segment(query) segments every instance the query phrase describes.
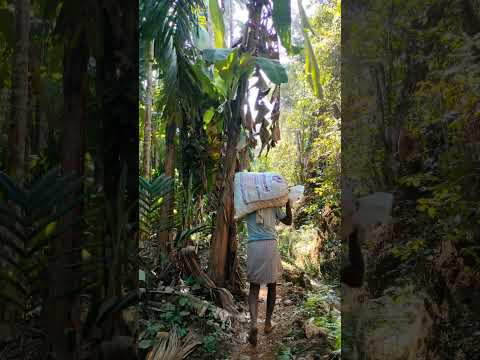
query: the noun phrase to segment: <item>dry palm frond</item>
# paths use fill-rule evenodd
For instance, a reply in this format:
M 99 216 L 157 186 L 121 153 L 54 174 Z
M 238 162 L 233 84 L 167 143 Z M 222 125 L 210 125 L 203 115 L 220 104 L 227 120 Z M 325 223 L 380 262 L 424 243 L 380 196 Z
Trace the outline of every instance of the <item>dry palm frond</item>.
M 195 347 L 201 344 L 201 343 L 191 331 L 184 339 L 180 339 L 180 338 L 175 327 L 166 335 L 161 337 L 158 344 L 150 351 L 147 357 L 147 360 L 177 360 L 186 359 L 191 354 Z
M 200 262 L 193 246 L 186 246 L 180 250 L 179 255 L 179 261 L 181 261 L 185 268 L 188 269 L 189 273 L 198 279 L 202 279 L 207 287 L 213 291 L 215 295 L 216 301 L 221 307 L 225 309 L 234 314 L 237 314 L 238 312 L 235 307 L 233 301 L 233 296 L 227 289 L 223 288 L 217 287 L 215 283 L 201 267 Z

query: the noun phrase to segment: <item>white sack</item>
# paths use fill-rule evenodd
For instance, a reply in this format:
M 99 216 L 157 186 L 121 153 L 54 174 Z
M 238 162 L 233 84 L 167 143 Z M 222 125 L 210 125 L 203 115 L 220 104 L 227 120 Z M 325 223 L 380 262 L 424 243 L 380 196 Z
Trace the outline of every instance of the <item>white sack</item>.
M 288 197 L 292 208 L 298 206 L 303 201 L 304 195 L 304 191 L 305 187 L 302 185 L 297 185 L 290 188 L 289 191 Z
M 265 208 L 284 206 L 288 200 L 288 184 L 282 176 L 276 173 L 264 172 L 265 173 L 243 172 L 235 173 L 234 184 L 234 204 L 235 212 L 234 216 L 235 220 L 239 219 L 252 212 Z

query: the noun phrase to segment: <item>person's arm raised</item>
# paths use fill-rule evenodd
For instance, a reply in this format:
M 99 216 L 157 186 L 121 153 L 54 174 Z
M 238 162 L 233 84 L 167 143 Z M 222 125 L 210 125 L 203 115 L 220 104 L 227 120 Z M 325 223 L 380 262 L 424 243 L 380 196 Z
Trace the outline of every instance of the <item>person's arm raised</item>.
M 291 211 L 290 201 L 287 201 L 286 208 L 286 217 L 280 220 L 283 224 L 287 225 L 291 225 L 293 221 L 292 210 Z

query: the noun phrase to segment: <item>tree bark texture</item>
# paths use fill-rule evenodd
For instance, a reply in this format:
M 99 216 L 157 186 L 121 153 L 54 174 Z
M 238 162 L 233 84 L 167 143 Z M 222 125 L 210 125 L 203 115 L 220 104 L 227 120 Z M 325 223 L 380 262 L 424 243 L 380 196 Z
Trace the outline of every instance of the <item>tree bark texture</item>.
M 30 20 L 29 16 L 30 10 L 30 4 L 29 0 L 17 0 L 15 3 L 15 21 L 16 41 L 14 51 L 14 59 L 12 75 L 11 112 L 11 121 L 8 130 L 7 170 L 10 175 L 22 181 L 25 174 L 25 165 L 26 143 L 28 119 L 28 72 Z M 8 332 L 12 335 L 17 314 L 15 309 L 9 305 L 1 309 L 0 314 L 1 318 L 7 323 Z M 22 297 L 20 293 L 14 295 L 20 300 Z
M 8 168 L 10 175 L 21 179 L 25 173 L 25 162 L 28 108 L 28 66 L 30 22 L 30 0 L 15 0 L 15 22 L 16 40 L 14 52 L 13 77 L 12 108 L 12 122 L 10 126 L 9 136 L 8 153 Z
M 241 105 L 246 95 L 248 82 L 248 78 L 244 75 L 239 82 L 236 99 L 233 103 L 230 122 L 227 126 L 227 145 L 222 161 L 220 199 L 217 210 L 215 228 L 213 233 L 209 256 L 209 271 L 211 277 L 217 286 L 224 287 L 227 282 L 234 282 L 229 284 L 235 291 L 236 257 L 236 250 L 237 244 L 236 235 L 236 224 L 234 218 L 234 209 L 233 186 L 237 160 L 237 146 L 242 119 L 241 114 Z M 243 51 L 251 52 L 255 51 L 261 12 L 263 6 L 263 2 L 253 2 L 249 4 L 249 27 L 246 36 L 243 40 L 242 47 Z
M 106 199 L 111 203 L 117 201 L 119 196 L 125 196 L 126 206 L 132 207 L 127 220 L 130 227 L 126 229 L 127 234 L 121 240 L 121 251 L 114 253 L 112 238 L 116 231 L 109 226 L 105 228 L 106 233 L 105 252 L 107 254 L 106 279 L 105 289 L 107 296 L 122 296 L 122 289 L 136 288 L 138 284 L 138 268 L 135 264 L 129 267 L 127 256 L 137 253 L 138 245 L 138 173 L 140 168 L 138 158 L 138 115 L 138 61 L 139 57 L 138 48 L 138 17 L 130 15 L 138 11 L 138 4 L 129 0 L 120 0 L 113 3 L 109 3 L 108 12 L 102 9 L 103 37 L 103 57 L 100 65 L 103 79 L 102 84 L 104 90 L 101 96 L 102 118 L 104 126 L 103 137 L 104 188 Z M 121 312 L 116 312 L 105 321 L 103 328 L 103 337 L 107 340 L 117 335 L 127 335 L 127 330 Z M 120 176 L 124 167 L 126 168 L 126 185 L 125 194 L 118 194 Z M 118 259 L 112 258 L 117 254 L 122 257 Z
M 173 118 L 166 125 L 165 159 L 164 174 L 172 178 L 175 176 L 175 161 L 176 157 L 175 150 L 175 136 L 177 129 L 177 125 Z M 160 253 L 167 255 L 172 247 L 171 241 L 173 235 L 170 230 L 160 231 L 158 237 Z M 171 216 L 173 212 L 173 206 L 175 195 L 173 192 L 167 197 L 167 203 L 162 207 L 161 214 L 161 219 L 165 219 L 166 222 Z
M 86 143 L 88 75 L 87 71 L 88 59 L 88 52 L 86 34 L 86 28 L 83 18 L 79 16 L 71 17 L 65 34 L 64 43 L 64 57 L 63 61 L 64 71 L 63 78 L 64 110 L 61 165 L 63 175 L 70 175 L 83 176 L 85 159 Z M 78 350 L 80 331 L 80 307 L 79 296 L 75 294 L 80 285 L 80 276 L 72 269 L 67 266 L 71 264 L 78 263 L 81 258 L 80 251 L 76 250 L 81 246 L 82 226 L 76 226 L 61 236 L 53 239 L 50 245 L 52 257 L 49 266 L 50 282 L 51 286 L 49 304 L 49 334 L 53 349 L 58 359 L 78 359 Z M 82 207 L 80 206 L 71 210 L 65 217 L 65 223 L 72 223 L 82 216 Z M 72 194 L 76 198 L 82 194 Z
M 155 42 L 151 41 L 148 46 L 146 61 L 147 73 L 147 84 L 145 106 L 144 129 L 143 157 L 143 173 L 146 178 L 150 178 L 151 172 L 151 155 L 152 133 L 152 110 L 153 88 L 152 67 L 152 63 L 154 55 L 154 43 Z

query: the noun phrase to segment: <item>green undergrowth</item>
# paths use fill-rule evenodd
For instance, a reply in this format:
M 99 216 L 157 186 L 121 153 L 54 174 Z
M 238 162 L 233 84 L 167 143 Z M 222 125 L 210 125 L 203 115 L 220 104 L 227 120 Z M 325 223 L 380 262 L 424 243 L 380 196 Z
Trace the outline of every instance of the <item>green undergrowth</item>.
M 277 359 L 284 360 L 295 359 L 308 356 L 312 354 L 321 354 L 322 358 L 329 359 L 340 359 L 341 347 L 341 315 L 338 309 L 339 303 L 338 286 L 323 284 L 316 284 L 307 294 L 300 306 L 302 310 L 301 315 L 301 324 L 294 322 L 291 331 L 287 337 L 283 339 L 282 345 L 277 350 Z M 305 334 L 304 327 L 307 322 L 312 322 L 317 327 L 327 334 L 327 339 L 323 339 L 321 335 L 307 339 Z
M 304 226 L 298 229 L 286 226 L 279 228 L 279 237 L 278 244 L 280 253 L 284 261 L 294 266 L 298 270 L 304 272 L 309 276 L 313 278 L 320 276 L 320 268 L 317 259 L 312 258 L 317 237 L 316 228 L 312 226 Z
M 308 317 L 313 319 L 313 324 L 317 326 L 327 333 L 329 341 L 336 351 L 341 349 L 341 313 L 338 308 L 338 297 L 336 289 L 333 286 L 323 285 L 316 291 L 310 294 L 302 305 Z M 337 307 L 333 305 L 337 303 Z
M 141 321 L 143 330 L 140 334 L 139 339 L 139 348 L 143 354 L 146 354 L 150 349 L 156 345 L 158 333 L 168 333 L 175 327 L 178 335 L 182 338 L 186 336 L 189 332 L 193 332 L 195 336 L 201 343 L 195 350 L 195 352 L 188 358 L 193 359 L 199 359 L 214 358 L 216 354 L 220 351 L 221 336 L 228 328 L 227 324 L 221 321 L 211 306 L 204 309 L 203 313 L 199 314 L 198 302 L 203 300 L 209 303 L 212 301 L 210 292 L 198 281 L 190 277 L 183 280 L 185 295 L 178 294 L 178 292 L 161 300 L 145 304 L 143 310 L 144 314 L 143 318 L 148 320 Z

